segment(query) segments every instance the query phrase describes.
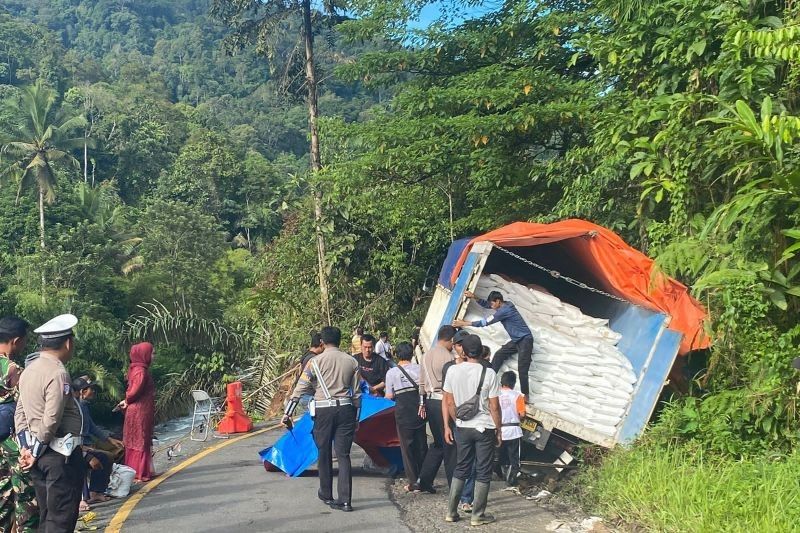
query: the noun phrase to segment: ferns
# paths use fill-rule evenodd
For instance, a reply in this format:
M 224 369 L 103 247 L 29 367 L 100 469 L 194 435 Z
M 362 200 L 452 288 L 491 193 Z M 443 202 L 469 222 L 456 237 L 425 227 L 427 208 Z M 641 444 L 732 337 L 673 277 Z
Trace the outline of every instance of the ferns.
M 246 341 L 246 335 L 231 329 L 224 325 L 220 321 L 199 316 L 188 306 L 182 303 L 176 303 L 174 309 L 170 309 L 158 301 L 140 304 L 141 314 L 132 316 L 124 325 L 123 334 L 126 339 L 132 342 L 139 339 L 161 340 L 167 344 L 171 342 L 183 344 L 188 348 L 206 349 L 217 346 L 237 350 L 243 347 Z

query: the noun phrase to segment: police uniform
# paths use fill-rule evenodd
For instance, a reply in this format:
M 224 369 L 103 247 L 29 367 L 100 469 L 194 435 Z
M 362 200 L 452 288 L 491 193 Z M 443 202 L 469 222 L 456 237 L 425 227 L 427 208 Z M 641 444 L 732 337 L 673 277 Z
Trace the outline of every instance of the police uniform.
M 45 348 L 38 358 L 28 365 L 22 375 L 19 386 L 19 397 L 15 417 L 17 436 L 20 446 L 29 450 L 36 460 L 30 472 L 40 509 L 40 531 L 48 533 L 73 533 L 77 521 L 79 505 L 86 472 L 86 463 L 80 446 L 83 422 L 79 404 L 72 394 L 69 375 L 62 362 Z M 61 315 L 35 330 L 42 340 L 57 339 L 72 336 L 77 320 L 73 315 Z
M 318 497 L 333 508 L 351 512 L 352 481 L 350 452 L 356 429 L 360 404 L 358 365 L 352 356 L 341 351 L 336 347 L 326 347 L 322 353 L 313 358 L 303 371 L 285 411 L 286 416 L 292 416 L 303 394 L 314 394 L 314 419 L 313 436 L 319 451 L 318 467 L 320 487 Z M 335 448 L 338 462 L 338 499 L 333 501 L 332 480 L 332 443 Z

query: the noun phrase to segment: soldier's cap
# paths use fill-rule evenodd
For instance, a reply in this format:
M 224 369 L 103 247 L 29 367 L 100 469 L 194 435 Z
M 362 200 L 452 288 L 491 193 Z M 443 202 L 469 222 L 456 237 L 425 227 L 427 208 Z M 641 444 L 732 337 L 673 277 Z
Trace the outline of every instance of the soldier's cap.
M 90 377 L 86 376 L 80 376 L 82 377 L 75 378 L 72 382 L 72 389 L 78 392 L 92 387 L 96 387 L 96 385 Z
M 24 324 L 24 328 L 26 329 L 29 327 L 28 323 L 22 320 L 15 317 L 2 317 L 0 320 L 0 333 L 12 334 L 16 334 L 19 329 L 20 324 Z
M 483 349 L 482 343 L 480 339 L 477 335 L 473 335 L 469 334 L 461 343 L 463 349 L 466 354 L 470 357 L 476 358 L 481 357 Z
M 453 343 L 456 344 L 462 344 L 464 339 L 468 337 L 470 335 L 467 331 L 462 329 L 462 330 L 457 331 L 453 338 Z
M 73 314 L 62 314 L 52 319 L 34 330 L 34 332 L 40 335 L 41 339 L 56 339 L 73 335 L 74 333 L 72 328 L 78 323 L 78 319 Z

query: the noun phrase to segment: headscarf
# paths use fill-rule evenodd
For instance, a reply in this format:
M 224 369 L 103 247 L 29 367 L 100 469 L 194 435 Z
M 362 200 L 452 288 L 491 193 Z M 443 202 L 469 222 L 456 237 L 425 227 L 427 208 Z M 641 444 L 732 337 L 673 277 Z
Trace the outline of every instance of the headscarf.
M 131 368 L 138 367 L 148 368 L 152 361 L 152 356 L 154 348 L 152 344 L 148 342 L 142 342 L 132 346 L 130 352 Z

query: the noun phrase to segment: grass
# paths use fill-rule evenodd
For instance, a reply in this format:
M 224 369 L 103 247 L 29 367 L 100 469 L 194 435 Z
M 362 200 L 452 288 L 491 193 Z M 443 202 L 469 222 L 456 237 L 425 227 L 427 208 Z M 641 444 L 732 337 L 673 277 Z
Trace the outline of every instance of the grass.
M 601 465 L 592 468 L 583 473 L 578 484 L 582 495 L 591 508 L 609 518 L 615 518 L 650 531 L 677 532 L 783 532 L 800 531 L 800 452 L 777 460 L 762 458 L 742 460 L 713 457 L 700 451 L 675 445 L 644 444 L 629 450 L 618 450 L 606 457 Z

